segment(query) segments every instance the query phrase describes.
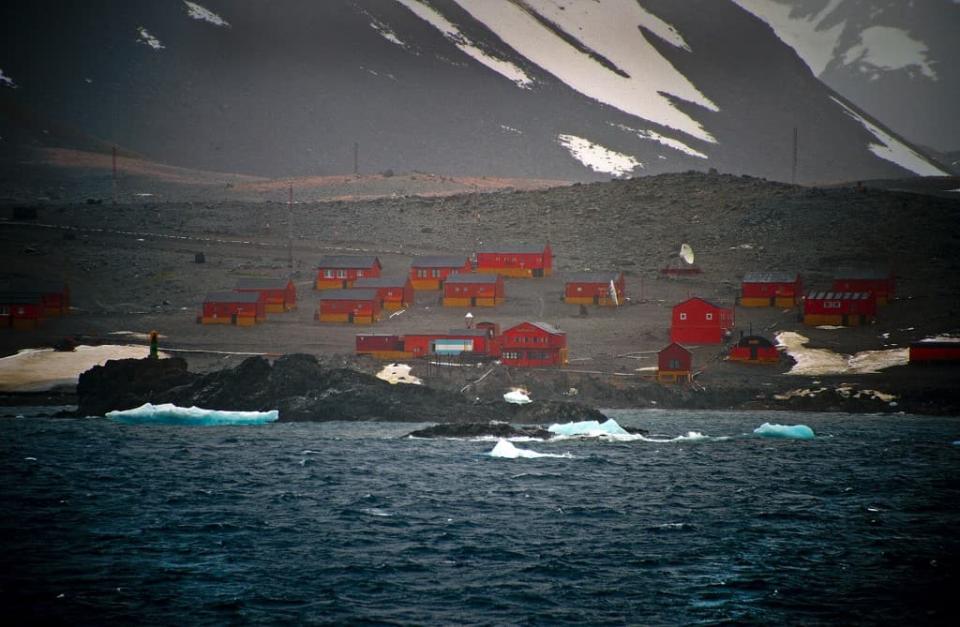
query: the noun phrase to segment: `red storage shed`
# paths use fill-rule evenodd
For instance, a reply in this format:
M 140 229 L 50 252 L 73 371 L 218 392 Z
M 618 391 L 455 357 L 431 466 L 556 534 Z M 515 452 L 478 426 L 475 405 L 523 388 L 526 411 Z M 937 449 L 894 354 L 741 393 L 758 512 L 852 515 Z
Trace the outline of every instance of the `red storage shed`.
M 501 304 L 505 299 L 504 281 L 502 275 L 478 274 L 451 274 L 444 283 L 443 290 L 443 305 L 447 307 L 492 307 Z
M 744 307 L 776 307 L 789 308 L 794 306 L 800 302 L 803 295 L 801 278 L 798 273 L 769 271 L 770 272 L 750 272 L 744 275 L 741 284 L 741 290 L 740 305 Z
M 223 291 L 208 294 L 202 303 L 202 312 L 198 321 L 204 324 L 233 324 L 239 326 L 251 326 L 266 319 L 265 299 L 260 292 L 247 292 Z
M 527 244 L 515 245 L 489 246 L 479 249 L 476 254 L 476 272 L 523 278 L 549 276 L 552 272 L 553 263 L 552 250 L 549 243 L 542 245 L 531 245 Z
M 874 294 L 878 305 L 882 305 L 893 299 L 895 291 L 895 281 L 894 274 L 890 271 L 874 269 L 842 269 L 835 272 L 832 288 L 832 292 L 870 292 Z
M 804 300 L 804 323 L 811 326 L 829 325 L 858 326 L 876 320 L 877 304 L 876 296 L 871 292 L 808 292 Z
M 909 351 L 909 362 L 922 364 L 939 363 L 960 363 L 960 339 L 952 341 L 942 340 L 927 340 L 914 342 L 910 344 Z
M 359 278 L 354 281 L 353 288 L 362 289 L 376 289 L 382 310 L 395 311 L 408 307 L 414 303 L 414 290 L 409 277 L 379 277 L 377 278 Z
M 563 366 L 568 363 L 567 337 L 565 333 L 544 322 L 524 322 L 503 332 L 500 338 L 501 362 L 506 365 L 521 367 L 540 367 Z
M 319 305 L 314 318 L 322 322 L 343 322 L 353 324 L 371 324 L 379 320 L 381 312 L 380 302 L 376 289 L 333 289 L 324 291 L 319 298 Z
M 42 295 L 38 292 L 5 291 L 0 292 L 0 328 L 10 328 L 25 330 L 38 328 L 44 315 L 44 307 Z
M 583 272 L 570 274 L 565 283 L 564 301 L 569 304 L 591 304 L 603 306 L 618 306 L 623 304 L 625 295 L 625 278 L 622 272 Z
M 351 287 L 354 281 L 359 278 L 375 278 L 381 276 L 382 266 L 378 258 L 374 256 L 324 256 L 318 263 L 317 275 L 314 288 L 319 290 L 330 289 L 339 289 Z
M 695 297 L 673 306 L 670 334 L 671 342 L 696 345 L 707 344 L 722 344 L 735 325 L 734 309 L 725 308 L 699 297 Z
M 355 352 L 359 355 L 366 354 L 378 359 L 389 360 L 408 359 L 411 355 L 404 350 L 404 337 L 396 334 L 357 334 L 355 340 Z
M 731 350 L 727 360 L 744 363 L 767 364 L 777 363 L 780 359 L 780 354 L 775 345 L 768 339 L 761 336 L 753 335 L 748 335 L 741 338 Z
M 280 278 L 241 278 L 236 282 L 235 291 L 257 293 L 261 294 L 265 301 L 265 309 L 267 313 L 282 313 L 296 308 L 296 288 L 292 280 Z
M 692 371 L 692 353 L 681 345 L 674 342 L 658 352 L 658 359 L 657 380 L 662 383 L 672 383 L 690 380 Z
M 440 290 L 446 278 L 452 274 L 473 272 L 472 265 L 468 256 L 426 256 L 416 258 L 411 262 L 410 279 L 415 290 Z

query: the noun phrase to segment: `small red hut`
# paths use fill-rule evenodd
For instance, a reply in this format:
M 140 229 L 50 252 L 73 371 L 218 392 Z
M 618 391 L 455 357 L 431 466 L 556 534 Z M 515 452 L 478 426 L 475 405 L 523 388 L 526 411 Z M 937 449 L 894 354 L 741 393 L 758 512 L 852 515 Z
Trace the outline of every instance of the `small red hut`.
M 69 313 L 70 293 L 69 286 L 62 281 L 21 277 L 4 283 L 0 288 L 2 292 L 36 295 L 40 296 L 41 304 L 40 317 L 58 317 Z
M 0 291 L 0 328 L 10 328 L 25 330 L 38 328 L 44 315 L 44 308 L 42 295 L 37 292 L 21 292 L 11 291 Z
M 673 306 L 670 336 L 672 342 L 695 345 L 708 344 L 722 344 L 735 325 L 734 311 L 720 306 L 699 297 L 695 297 Z
M 476 254 L 476 272 L 523 278 L 549 276 L 552 272 L 553 261 L 551 248 L 548 242 L 544 245 L 529 245 L 525 244 L 517 245 L 489 246 L 479 249 Z
M 565 287 L 564 301 L 569 304 L 591 304 L 603 306 L 618 306 L 623 304 L 625 295 L 625 280 L 623 272 L 572 273 L 566 280 Z
M 842 269 L 835 272 L 832 288 L 832 292 L 870 292 L 874 294 L 878 305 L 884 305 L 895 296 L 895 278 L 893 272 L 875 269 Z
M 411 354 L 404 351 L 404 337 L 396 334 L 379 334 L 369 333 L 367 334 L 357 334 L 355 338 L 355 352 L 359 355 L 369 355 L 375 358 L 385 360 L 397 360 L 411 358 Z
M 909 363 L 925 364 L 940 363 L 960 363 L 960 338 L 952 341 L 946 340 L 924 340 L 911 343 L 909 349 Z
M 473 269 L 470 260 L 467 256 L 426 256 L 416 258 L 412 261 L 410 271 L 410 279 L 415 290 L 438 290 L 442 288 L 443 283 L 449 275 L 459 273 L 471 273 Z
M 221 291 L 208 294 L 203 301 L 201 317 L 197 320 L 203 324 L 231 324 L 239 326 L 251 326 L 266 319 L 266 310 L 264 296 L 259 292 L 249 292 Z
M 565 333 L 546 323 L 540 322 L 524 322 L 503 332 L 500 338 L 501 362 L 506 365 L 520 367 L 540 367 L 563 366 L 568 363 L 567 337 Z
M 775 307 L 790 308 L 799 303 L 803 296 L 801 276 L 794 272 L 771 272 L 750 272 L 744 275 L 741 285 L 740 305 L 744 307 Z
M 673 383 L 690 380 L 692 373 L 692 353 L 681 345 L 675 342 L 658 351 L 658 358 L 657 381 L 663 383 Z
M 492 307 L 501 304 L 505 299 L 504 281 L 502 275 L 478 274 L 455 274 L 448 276 L 443 287 L 443 305 L 447 307 Z
M 804 300 L 804 323 L 810 326 L 830 325 L 857 326 L 876 320 L 877 302 L 875 294 L 871 292 L 808 292 Z
M 362 289 L 376 289 L 382 310 L 395 311 L 408 307 L 414 303 L 414 289 L 409 277 L 378 277 L 376 278 L 359 278 L 354 281 L 353 288 Z
M 734 361 L 743 363 L 762 364 L 773 364 L 779 362 L 780 354 L 775 345 L 768 339 L 761 336 L 753 335 L 748 335 L 741 338 L 731 350 L 727 358 L 730 361 Z
M 265 309 L 267 313 L 282 313 L 296 308 L 296 288 L 292 280 L 280 278 L 239 278 L 234 289 L 238 292 L 260 293 L 265 299 Z
M 318 263 L 317 275 L 314 288 L 318 290 L 331 289 L 341 289 L 351 287 L 354 281 L 359 278 L 375 278 L 381 276 L 382 266 L 378 258 L 374 256 L 324 256 Z
M 343 322 L 353 324 L 371 324 L 379 320 L 381 312 L 380 300 L 376 289 L 334 289 L 324 291 L 319 298 L 319 305 L 314 318 L 322 322 Z

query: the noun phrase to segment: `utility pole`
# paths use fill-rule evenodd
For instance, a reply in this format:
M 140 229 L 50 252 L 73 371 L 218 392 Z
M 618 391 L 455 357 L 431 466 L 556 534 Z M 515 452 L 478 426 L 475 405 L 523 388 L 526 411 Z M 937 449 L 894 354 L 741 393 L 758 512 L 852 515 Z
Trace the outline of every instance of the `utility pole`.
M 117 197 L 117 149 L 115 145 L 112 148 L 112 204 L 116 205 Z
M 797 184 L 798 156 L 798 127 L 793 127 L 793 138 L 792 161 L 792 176 L 791 180 L 793 184 Z
M 292 213 L 293 196 L 292 181 L 289 185 L 287 209 L 288 209 L 287 222 L 288 227 L 287 231 L 288 239 L 288 264 L 292 274 L 294 265 L 293 260 L 293 253 L 292 240 L 293 236 Z
M 354 142 L 354 153 L 353 158 L 354 156 L 353 171 L 354 175 L 357 176 L 359 172 L 358 163 L 359 159 L 358 161 L 359 146 L 358 142 Z

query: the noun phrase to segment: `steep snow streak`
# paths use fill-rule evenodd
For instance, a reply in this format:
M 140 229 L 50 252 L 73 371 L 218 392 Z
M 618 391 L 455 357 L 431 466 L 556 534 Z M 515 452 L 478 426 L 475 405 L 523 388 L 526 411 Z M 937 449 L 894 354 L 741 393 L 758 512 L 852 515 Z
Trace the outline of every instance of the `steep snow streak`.
M 918 69 L 924 76 L 933 81 L 939 80 L 927 57 L 928 47 L 922 42 L 911 38 L 908 32 L 898 28 L 882 26 L 873 26 L 861 31 L 859 42 L 843 53 L 843 65 L 857 64 L 863 72 L 882 70 L 893 71 Z
M 522 69 L 511 63 L 494 57 L 474 44 L 471 40 L 461 33 L 459 29 L 434 9 L 423 4 L 418 0 L 396 0 L 416 15 L 442 32 L 447 39 L 463 52 L 489 68 L 507 78 L 523 88 L 529 88 L 533 82 Z
M 406 48 L 406 44 L 387 26 L 378 20 L 372 20 L 369 25 L 385 39 L 390 42 L 401 47 Z
M 835 97 L 831 96 L 834 101 L 839 104 L 850 117 L 860 122 L 880 143 L 870 143 L 868 149 L 878 157 L 894 163 L 907 170 L 921 176 L 948 176 L 948 173 L 936 167 L 916 152 L 883 130 L 868 121 L 841 101 Z
M 813 14 L 802 15 L 794 5 L 773 0 L 732 0 L 737 4 L 769 25 L 780 40 L 795 50 L 815 75 L 820 75 L 834 57 L 834 53 L 845 27 L 845 22 L 839 22 L 828 28 L 824 25 L 843 0 L 830 0 L 824 8 Z
M 156 50 L 160 50 L 166 47 L 144 27 L 140 26 L 137 30 L 139 35 L 138 42 L 148 46 Z
M 198 20 L 207 22 L 220 27 L 228 27 L 231 25 L 215 13 L 204 7 L 188 0 L 184 0 L 189 17 Z
M 719 109 L 656 50 L 637 28 L 643 26 L 674 45 L 686 48 L 686 43 L 671 27 L 642 9 L 635 0 L 611 0 L 601 4 L 589 2 L 530 0 L 522 5 L 512 2 L 475 2 L 456 0 L 459 5 L 520 54 L 584 95 L 628 113 L 686 133 L 708 142 L 717 141 L 697 121 L 673 106 L 666 94 L 695 103 L 714 111 Z M 604 57 L 628 76 L 621 75 L 571 44 L 532 15 L 529 11 L 535 11 L 591 50 Z
M 623 176 L 631 172 L 638 167 L 642 168 L 643 164 L 632 156 L 616 152 L 583 138 L 572 135 L 560 134 L 557 141 L 576 159 L 593 171 L 611 174 L 615 176 Z
M 3 86 L 11 88 L 15 88 L 18 86 L 14 82 L 10 77 L 5 75 L 2 69 L 0 69 L 0 86 Z
M 625 131 L 636 134 L 638 137 L 658 142 L 680 152 L 703 159 L 708 159 L 707 155 L 696 150 L 684 143 L 678 140 L 664 136 L 651 130 L 636 129 L 622 124 L 617 124 L 613 126 Z

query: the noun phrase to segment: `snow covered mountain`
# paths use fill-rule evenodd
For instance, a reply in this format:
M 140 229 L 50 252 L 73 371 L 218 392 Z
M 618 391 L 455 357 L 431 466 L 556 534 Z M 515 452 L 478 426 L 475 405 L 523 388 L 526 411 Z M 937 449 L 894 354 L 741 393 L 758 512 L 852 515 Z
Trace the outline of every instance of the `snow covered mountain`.
M 734 0 L 769 24 L 781 39 L 796 50 L 815 74 L 834 89 L 914 142 L 944 151 L 960 148 L 960 117 L 955 114 L 960 98 L 960 5 L 957 0 Z
M 29 146 L 115 143 L 129 151 L 178 166 L 272 176 L 298 176 L 352 172 L 374 172 L 386 170 L 581 180 L 709 168 L 801 183 L 941 174 L 945 169 L 817 79 L 804 61 L 760 20 L 731 0 L 390 0 L 289 0 L 280 6 L 253 0 L 88 1 L 77 6 L 45 0 L 0 10 L 0 159 L 21 159 Z M 799 138 L 795 169 L 793 140 L 795 127 Z

